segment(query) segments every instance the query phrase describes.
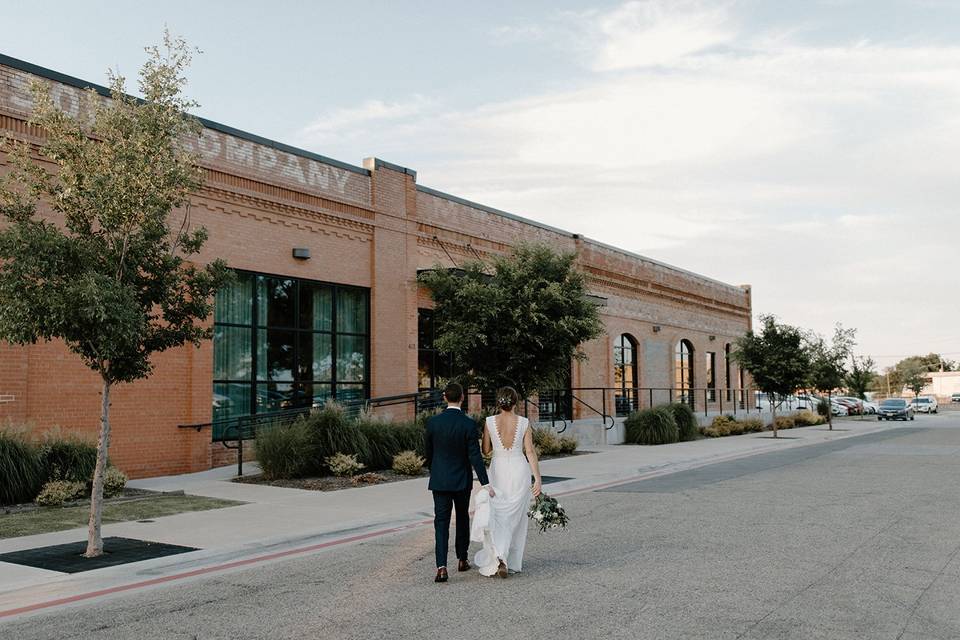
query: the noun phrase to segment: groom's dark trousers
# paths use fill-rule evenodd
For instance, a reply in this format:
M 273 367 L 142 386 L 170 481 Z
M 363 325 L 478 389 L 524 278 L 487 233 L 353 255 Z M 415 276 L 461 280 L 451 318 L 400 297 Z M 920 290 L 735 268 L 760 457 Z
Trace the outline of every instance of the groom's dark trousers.
M 467 560 L 470 541 L 469 505 L 471 491 L 469 490 L 456 492 L 444 491 L 433 491 L 435 514 L 436 567 L 446 566 L 448 553 L 450 524 L 452 509 L 456 509 L 456 523 L 455 546 L 456 557 L 461 560 Z
M 475 422 L 458 409 L 448 408 L 428 421 L 424 440 L 427 466 L 430 470 L 429 489 L 433 492 L 435 509 L 435 534 L 437 567 L 445 567 L 448 553 L 451 511 L 456 508 L 457 524 L 455 547 L 458 559 L 467 560 L 470 530 L 468 509 L 474 470 L 482 486 L 489 483 L 479 444 L 479 432 Z

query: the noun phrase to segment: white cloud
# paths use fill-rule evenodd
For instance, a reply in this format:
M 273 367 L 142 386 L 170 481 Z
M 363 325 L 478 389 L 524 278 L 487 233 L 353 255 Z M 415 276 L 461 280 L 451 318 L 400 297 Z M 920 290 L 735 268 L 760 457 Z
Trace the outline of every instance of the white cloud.
M 954 214 L 960 191 L 955 169 L 960 150 L 960 47 L 857 41 L 846 45 L 808 46 L 781 34 L 738 34 L 728 8 L 703 9 L 698 3 L 627 3 L 612 12 L 575 16 L 582 36 L 570 58 L 581 56 L 586 46 L 594 72 L 570 87 L 452 111 L 424 97 L 402 104 L 373 102 L 329 114 L 305 134 L 307 142 L 401 154 L 402 163 L 417 169 L 422 183 L 738 284 L 753 283 L 755 309 L 828 334 L 836 321 L 859 328 L 860 348 L 865 353 L 899 353 L 954 324 L 960 307 L 952 296 L 936 294 L 894 313 L 889 299 L 908 300 L 917 288 L 942 293 L 956 288 L 955 270 L 941 261 L 955 255 L 960 219 Z
M 666 64 L 688 55 L 730 42 L 736 35 L 726 6 L 683 0 L 639 0 L 626 3 L 612 11 L 601 14 L 594 21 L 593 28 L 597 30 L 599 46 L 593 66 L 599 70 L 614 70 Z

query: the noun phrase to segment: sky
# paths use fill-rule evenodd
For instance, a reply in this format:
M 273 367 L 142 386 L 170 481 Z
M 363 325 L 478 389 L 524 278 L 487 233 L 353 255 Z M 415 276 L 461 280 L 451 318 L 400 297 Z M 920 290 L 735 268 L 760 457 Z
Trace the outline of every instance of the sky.
M 371 155 L 415 169 L 419 183 L 599 240 L 733 284 L 752 284 L 755 314 L 772 313 L 785 322 L 830 335 L 836 323 L 857 329 L 858 352 L 886 366 L 909 354 L 935 352 L 960 360 L 958 281 L 960 166 L 960 1 L 940 0 L 728 0 L 552 1 L 262 2 L 29 2 L 2 0 L 0 52 L 91 81 L 105 84 L 108 67 L 133 79 L 145 58 L 143 46 L 160 41 L 165 26 L 199 48 L 186 92 L 202 104 L 195 114 L 354 164 Z

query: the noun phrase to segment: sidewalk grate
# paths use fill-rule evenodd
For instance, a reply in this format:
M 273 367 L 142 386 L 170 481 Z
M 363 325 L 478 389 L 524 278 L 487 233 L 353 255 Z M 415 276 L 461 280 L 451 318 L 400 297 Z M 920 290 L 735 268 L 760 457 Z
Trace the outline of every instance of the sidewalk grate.
M 96 558 L 83 558 L 87 543 L 84 541 L 36 548 L 0 554 L 0 562 L 4 562 L 65 573 L 76 573 L 195 551 L 195 548 L 119 537 L 109 537 L 104 539 L 104 554 Z

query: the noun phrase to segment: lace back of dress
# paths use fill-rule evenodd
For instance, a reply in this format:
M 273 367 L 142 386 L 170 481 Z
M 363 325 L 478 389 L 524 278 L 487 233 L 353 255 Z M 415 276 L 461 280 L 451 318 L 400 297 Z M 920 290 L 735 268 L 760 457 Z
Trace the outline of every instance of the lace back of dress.
M 501 440 L 500 432 L 497 427 L 496 416 L 489 416 L 487 419 L 487 428 L 491 435 L 491 440 L 493 447 L 495 453 L 500 452 L 506 454 L 514 453 L 522 450 L 525 432 L 529 423 L 527 418 L 522 416 L 517 416 L 517 423 L 514 438 L 512 443 L 506 443 Z

